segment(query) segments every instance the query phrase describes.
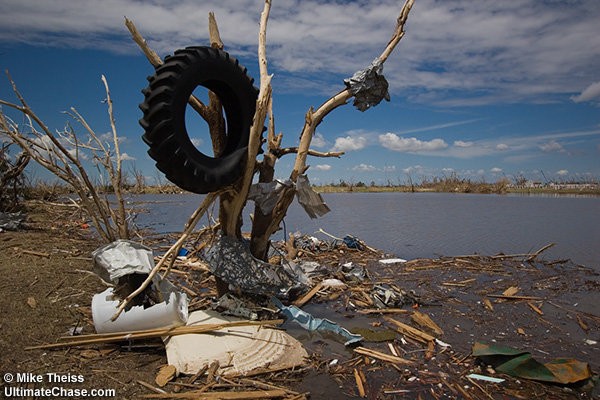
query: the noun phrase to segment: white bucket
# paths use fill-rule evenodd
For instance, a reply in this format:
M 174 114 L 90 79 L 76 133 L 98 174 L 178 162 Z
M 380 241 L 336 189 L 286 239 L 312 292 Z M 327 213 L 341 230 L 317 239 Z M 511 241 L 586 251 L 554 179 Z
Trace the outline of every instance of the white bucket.
M 111 321 L 111 318 L 118 309 L 119 301 L 113 299 L 113 289 L 110 288 L 101 293 L 94 295 L 91 306 L 94 325 L 97 333 L 108 333 L 144 330 L 186 324 L 188 317 L 188 302 L 187 297 L 184 293 L 177 291 L 173 285 L 166 281 L 163 281 L 160 286 L 161 291 L 166 300 L 147 308 L 140 306 L 133 306 L 128 311 L 123 311 L 115 321 Z

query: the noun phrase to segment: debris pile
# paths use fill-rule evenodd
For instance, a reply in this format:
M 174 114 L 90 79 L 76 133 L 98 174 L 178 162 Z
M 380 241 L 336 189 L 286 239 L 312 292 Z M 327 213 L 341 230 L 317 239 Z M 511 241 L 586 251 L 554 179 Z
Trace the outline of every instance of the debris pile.
M 153 328 L 143 331 L 84 335 L 61 338 L 58 344 L 31 346 L 32 350 L 120 341 L 131 342 L 161 337 L 165 344 L 167 364 L 158 372 L 155 384 L 139 383 L 153 392 L 144 398 L 250 398 L 303 399 L 320 392 L 330 397 L 339 394 L 372 398 L 390 398 L 396 395 L 414 398 L 496 398 L 497 393 L 507 398 L 590 398 L 597 395 L 595 368 L 600 319 L 589 305 L 599 300 L 600 278 L 593 270 L 562 260 L 548 262 L 541 259 L 542 250 L 532 254 L 482 256 L 478 254 L 408 261 L 377 251 L 352 235 L 341 238 L 319 231 L 327 240 L 299 234 L 291 235 L 290 241 L 274 243 L 268 264 L 251 258 L 239 241 L 235 246 L 221 239 L 214 243 L 195 243 L 192 251 L 181 251 L 168 268 L 167 278 L 178 293 L 185 293 L 189 318 L 185 326 Z M 229 284 L 230 293 L 218 296 L 214 275 L 218 275 Z

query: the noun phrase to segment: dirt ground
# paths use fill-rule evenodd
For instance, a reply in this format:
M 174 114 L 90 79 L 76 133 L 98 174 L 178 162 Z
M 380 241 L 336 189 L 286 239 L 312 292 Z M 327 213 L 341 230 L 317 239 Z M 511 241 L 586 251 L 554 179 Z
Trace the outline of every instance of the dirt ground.
M 434 260 L 414 260 L 407 263 L 386 265 L 377 262 L 386 255 L 366 250 L 360 251 L 339 246 L 334 249 L 305 251 L 300 258 L 316 260 L 330 269 L 332 277 L 344 278 L 338 269 L 341 264 L 352 262 L 365 268 L 368 277 L 358 282 L 346 281 L 347 289 L 322 289 L 302 308 L 316 317 L 328 318 L 351 330 L 368 328 L 381 333 L 396 327 L 388 318 L 422 329 L 411 320 L 415 311 L 427 314 L 443 332 L 436 334 L 439 341 L 424 344 L 410 335 L 397 333 L 385 342 L 365 338 L 362 347 L 391 355 L 392 349 L 400 357 L 411 361 L 411 365 L 402 365 L 359 353 L 334 335 L 304 331 L 289 320 L 282 327 L 302 342 L 311 356 L 306 366 L 299 371 L 266 376 L 257 384 L 290 389 L 282 398 L 340 399 L 360 397 L 361 391 L 369 399 L 413 398 L 418 399 L 461 398 L 476 399 L 581 399 L 600 398 L 599 388 L 543 383 L 501 374 L 471 355 L 473 343 L 482 340 L 530 352 L 537 361 L 546 362 L 558 357 L 568 357 L 587 363 L 596 374 L 600 371 L 599 331 L 600 277 L 594 270 L 573 265 L 566 260 L 540 261 L 541 256 L 527 262 L 528 255 L 440 257 Z M 90 307 L 92 296 L 107 288 L 91 270 L 91 252 L 101 245 L 76 216 L 38 208 L 30 213 L 24 230 L 0 232 L 0 365 L 2 398 L 15 383 L 7 381 L 7 374 L 26 380 L 26 373 L 45 376 L 44 382 L 18 383 L 23 388 L 49 387 L 46 373 L 55 373 L 70 381 L 60 385 L 70 389 L 114 389 L 117 399 L 136 399 L 154 392 L 146 386 L 156 387 L 155 380 L 160 367 L 168 363 L 161 340 L 45 350 L 25 350 L 29 346 L 55 342 L 71 330 L 82 327 L 84 333 L 94 333 Z M 370 294 L 379 285 L 402 291 L 408 300 L 394 313 L 375 312 Z M 211 279 L 189 273 L 183 283 L 196 297 L 191 300 L 191 309 L 209 308 L 214 290 Z M 181 377 L 163 388 L 168 392 L 189 391 L 188 378 Z M 501 384 L 467 378 L 472 373 L 504 378 Z M 151 247 L 164 248 L 165 242 L 154 241 Z M 229 387 L 234 389 L 241 384 L 233 382 Z

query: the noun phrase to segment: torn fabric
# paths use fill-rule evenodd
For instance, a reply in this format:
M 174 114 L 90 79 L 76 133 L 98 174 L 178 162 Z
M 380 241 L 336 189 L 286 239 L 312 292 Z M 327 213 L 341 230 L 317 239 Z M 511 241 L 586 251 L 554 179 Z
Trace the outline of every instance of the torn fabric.
M 354 73 L 353 77 L 343 80 L 346 86 L 354 97 L 353 106 L 363 112 L 370 108 L 378 105 L 382 99 L 390 101 L 390 95 L 388 89 L 389 85 L 382 73 L 383 69 L 383 63 L 377 57 L 369 67 Z

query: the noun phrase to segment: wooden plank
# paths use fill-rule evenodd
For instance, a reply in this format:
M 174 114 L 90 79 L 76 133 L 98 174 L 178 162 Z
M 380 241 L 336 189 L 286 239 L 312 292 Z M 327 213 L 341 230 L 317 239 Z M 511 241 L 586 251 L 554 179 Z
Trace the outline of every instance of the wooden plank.
M 410 326 L 395 320 L 386 316 L 382 316 L 385 320 L 391 323 L 396 327 L 399 332 L 404 334 L 416 340 L 425 344 L 431 341 L 435 341 L 435 337 Z
M 323 283 L 319 283 L 313 287 L 308 293 L 301 298 L 297 300 L 297 301 L 293 303 L 295 306 L 300 308 L 305 304 L 323 287 Z
M 375 350 L 369 349 L 362 347 L 358 347 L 353 351 L 359 354 L 367 356 L 381 360 L 397 364 L 411 365 L 415 365 L 414 361 L 409 360 L 399 357 L 386 354 Z

